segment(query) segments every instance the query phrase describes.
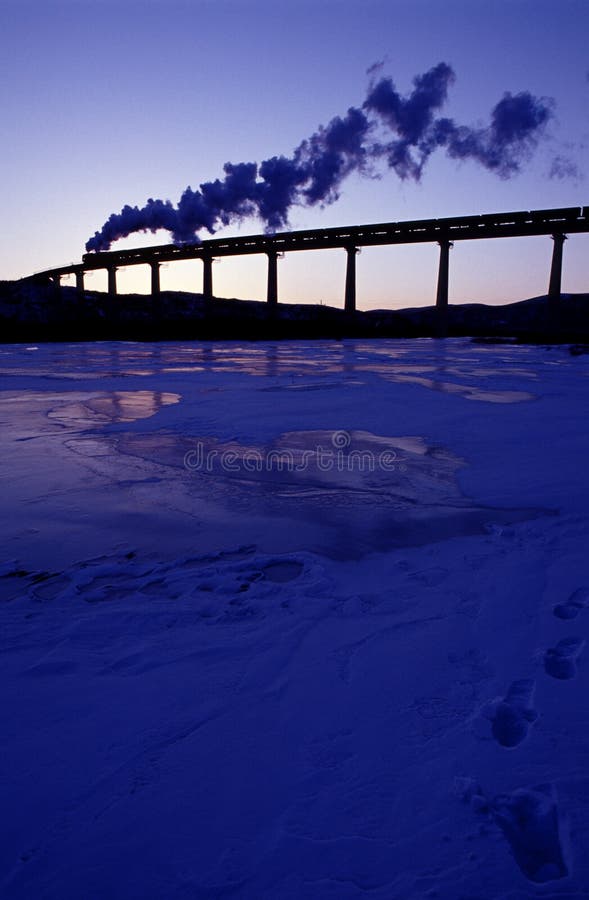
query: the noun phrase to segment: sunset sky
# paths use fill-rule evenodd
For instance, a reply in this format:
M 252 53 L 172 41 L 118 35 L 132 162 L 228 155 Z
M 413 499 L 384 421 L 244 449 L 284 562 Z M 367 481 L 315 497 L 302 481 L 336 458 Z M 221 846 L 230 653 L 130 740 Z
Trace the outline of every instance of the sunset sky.
M 5 226 L 0 254 L 0 278 L 16 278 L 81 259 L 87 239 L 126 204 L 142 206 L 150 197 L 177 202 L 185 188 L 223 177 L 224 163 L 257 162 L 279 154 L 289 157 L 302 141 L 352 106 L 362 108 L 370 86 L 369 68 L 381 62 L 378 77 L 390 77 L 401 96 L 411 94 L 414 79 L 444 61 L 457 74 L 440 115 L 478 129 L 489 123 L 491 111 L 507 92 L 549 99 L 553 113 L 530 159 L 522 160 L 520 173 L 503 179 L 475 161 L 450 159 L 442 148 L 431 154 L 420 181 L 402 179 L 382 161 L 367 175 L 353 173 L 341 183 L 339 200 L 326 206 L 293 206 L 289 219 L 294 229 L 588 204 L 589 5 L 586 0 L 398 0 L 68 0 L 0 0 L 0 62 L 4 136 L 0 148 Z M 550 237 L 458 244 L 451 254 L 450 301 L 505 302 L 546 292 L 550 263 Z M 358 258 L 358 307 L 426 305 L 434 300 L 438 250 L 435 245 L 365 249 Z M 344 251 L 291 254 L 279 263 L 279 299 L 340 304 L 343 297 Z M 265 257 L 225 259 L 214 267 L 215 294 L 259 299 L 265 295 Z M 589 235 L 572 236 L 565 247 L 563 291 L 589 291 Z M 201 265 L 195 261 L 162 269 L 162 289 L 201 290 Z M 119 273 L 119 290 L 149 290 L 147 267 Z M 118 248 L 169 242 L 169 233 L 134 234 L 114 244 Z M 265 223 L 254 217 L 228 225 L 218 235 L 258 233 Z M 87 279 L 87 288 L 105 289 L 106 277 L 100 272 Z

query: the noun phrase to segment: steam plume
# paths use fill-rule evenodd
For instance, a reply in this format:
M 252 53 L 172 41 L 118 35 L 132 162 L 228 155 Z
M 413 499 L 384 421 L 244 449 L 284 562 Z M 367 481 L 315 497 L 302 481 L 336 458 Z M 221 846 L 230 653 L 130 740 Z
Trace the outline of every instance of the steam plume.
M 455 159 L 474 161 L 503 178 L 513 177 L 530 158 L 552 113 L 552 101 L 524 92 L 514 95 L 507 92 L 491 111 L 489 124 L 484 127 L 461 126 L 452 119 L 438 116 L 456 76 L 450 66 L 443 62 L 414 79 L 412 92 L 403 98 L 389 77 L 373 78 L 379 67 L 372 68 L 373 76 L 363 108 L 350 107 L 344 117 L 337 116 L 301 143 L 290 156 L 273 156 L 258 164 L 249 162 L 225 163 L 223 178 L 201 184 L 197 191 L 187 186 L 176 207 L 169 201 L 149 199 L 143 208 L 125 205 L 120 213 L 111 215 L 102 228 L 85 244 L 88 251 L 108 250 L 113 242 L 132 233 L 165 229 L 171 233 L 174 242 L 180 243 L 198 240 L 200 231 L 214 234 L 219 227 L 254 216 L 260 218 L 269 232 L 288 226 L 288 213 L 294 205 L 324 206 L 337 200 L 342 182 L 351 172 L 370 173 L 378 161 L 384 160 L 400 179 L 419 181 L 429 157 L 439 148 Z

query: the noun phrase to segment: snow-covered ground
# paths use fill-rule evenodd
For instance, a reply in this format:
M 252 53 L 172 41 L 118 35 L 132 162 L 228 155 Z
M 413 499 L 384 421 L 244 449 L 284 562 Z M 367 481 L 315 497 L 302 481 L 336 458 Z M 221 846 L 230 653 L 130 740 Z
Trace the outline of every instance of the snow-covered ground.
M 587 426 L 589 358 L 555 348 L 477 345 L 455 340 L 234 344 L 91 344 L 0 347 L 2 460 L 1 577 L 0 892 L 18 900 L 145 900 L 236 897 L 250 900 L 380 898 L 463 900 L 589 897 L 589 666 L 582 650 L 589 633 L 589 430 Z

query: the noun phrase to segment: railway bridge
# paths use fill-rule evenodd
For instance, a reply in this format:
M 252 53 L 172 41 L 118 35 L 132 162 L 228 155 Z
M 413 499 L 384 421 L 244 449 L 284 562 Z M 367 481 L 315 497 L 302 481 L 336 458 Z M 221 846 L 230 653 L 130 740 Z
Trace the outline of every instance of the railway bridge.
M 549 236 L 553 242 L 549 282 L 547 293 L 550 300 L 555 301 L 560 297 L 564 243 L 569 233 L 589 232 L 589 206 L 584 206 L 398 222 L 264 234 L 205 240 L 201 242 L 177 245 L 172 244 L 85 254 L 81 262 L 47 270 L 30 277 L 48 277 L 59 290 L 62 276 L 74 274 L 79 297 L 84 298 L 84 273 L 105 268 L 108 274 L 108 294 L 115 298 L 117 292 L 117 268 L 135 265 L 150 265 L 152 295 L 157 297 L 160 292 L 160 265 L 178 260 L 201 259 L 203 264 L 202 293 L 207 300 L 213 300 L 212 264 L 215 258 L 256 254 L 266 254 L 268 263 L 267 278 L 267 302 L 271 308 L 278 303 L 278 258 L 288 252 L 340 248 L 346 252 L 346 267 L 344 309 L 352 314 L 356 307 L 356 254 L 362 247 L 433 242 L 439 245 L 439 264 L 435 303 L 441 313 L 448 305 L 449 265 L 450 249 L 456 241 L 537 236 Z

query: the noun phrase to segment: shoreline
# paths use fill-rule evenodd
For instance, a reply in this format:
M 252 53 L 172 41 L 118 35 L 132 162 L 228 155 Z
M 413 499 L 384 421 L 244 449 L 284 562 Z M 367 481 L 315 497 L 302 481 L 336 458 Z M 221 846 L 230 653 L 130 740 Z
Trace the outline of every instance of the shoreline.
M 589 344 L 589 294 L 563 294 L 556 304 L 544 296 L 493 306 L 482 303 L 450 305 L 444 310 L 434 306 L 348 312 L 336 307 L 319 304 L 280 303 L 270 307 L 263 301 L 220 298 L 206 300 L 201 294 L 167 291 L 156 297 L 146 294 L 120 294 L 113 298 L 106 293 L 86 291 L 83 304 L 74 287 L 62 287 L 58 294 L 52 286 L 25 279 L 15 282 L 0 282 L 0 343 L 118 340 L 263 340 L 316 339 L 469 337 L 475 339 L 504 339 L 520 343 Z

